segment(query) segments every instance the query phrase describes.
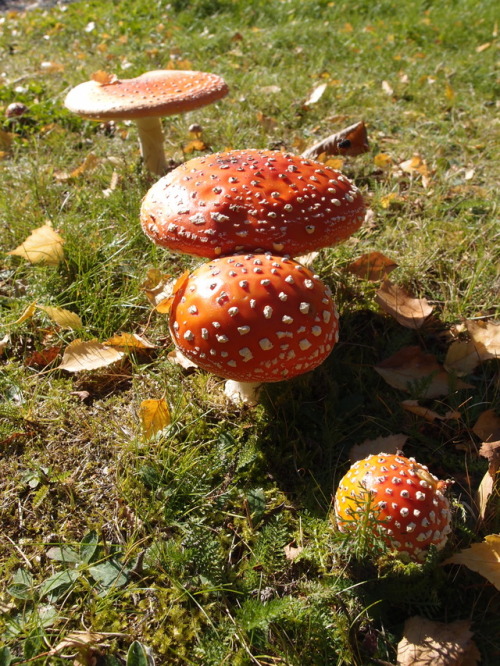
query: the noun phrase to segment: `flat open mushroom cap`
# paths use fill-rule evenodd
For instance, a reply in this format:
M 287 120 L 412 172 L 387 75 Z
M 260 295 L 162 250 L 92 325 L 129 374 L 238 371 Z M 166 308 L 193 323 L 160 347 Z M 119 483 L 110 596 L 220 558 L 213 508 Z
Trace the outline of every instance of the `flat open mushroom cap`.
M 142 201 L 141 223 L 145 232 L 155 243 L 178 252 L 211 258 L 236 252 L 259 252 L 267 251 L 295 256 L 340 242 L 356 231 L 364 221 L 365 207 L 360 191 L 341 173 L 316 161 L 277 151 L 256 150 L 249 149 L 223 152 L 192 159 L 172 171 L 152 186 Z
M 224 80 L 216 74 L 184 70 L 155 70 L 131 79 L 115 79 L 111 77 L 109 82 L 103 83 L 93 80 L 82 83 L 71 90 L 66 97 L 65 106 L 71 111 L 87 119 L 99 120 L 114 119 L 130 120 L 152 116 L 165 116 L 193 110 L 221 99 L 228 93 L 228 87 Z

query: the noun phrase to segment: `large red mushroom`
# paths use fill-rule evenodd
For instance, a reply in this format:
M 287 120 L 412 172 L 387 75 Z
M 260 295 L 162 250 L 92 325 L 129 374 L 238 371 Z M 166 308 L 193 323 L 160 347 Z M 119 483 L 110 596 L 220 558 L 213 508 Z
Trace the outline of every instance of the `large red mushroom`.
M 414 561 L 423 561 L 430 547 L 443 548 L 451 531 L 451 513 L 449 501 L 444 493 L 448 484 L 432 475 L 426 466 L 402 455 L 380 453 L 372 455 L 355 463 L 341 480 L 335 495 L 334 510 L 338 526 L 341 531 L 355 530 L 359 521 L 368 509 L 374 525 L 378 526 L 389 547 L 400 553 L 405 553 Z
M 229 151 L 191 159 L 162 178 L 150 188 L 142 202 L 140 217 L 143 230 L 155 243 L 174 251 L 208 258 L 212 258 L 237 252 L 269 252 L 292 256 L 297 256 L 344 240 L 356 231 L 364 220 L 365 206 L 359 190 L 341 173 L 318 162 L 292 154 L 274 151 L 248 149 Z
M 314 369 L 327 357 L 338 338 L 338 316 L 327 286 L 307 268 L 291 259 L 269 254 L 248 254 L 217 258 L 201 265 L 177 285 L 173 295 L 169 316 L 169 326 L 176 347 L 186 357 L 202 368 L 224 378 L 246 383 L 277 382 Z

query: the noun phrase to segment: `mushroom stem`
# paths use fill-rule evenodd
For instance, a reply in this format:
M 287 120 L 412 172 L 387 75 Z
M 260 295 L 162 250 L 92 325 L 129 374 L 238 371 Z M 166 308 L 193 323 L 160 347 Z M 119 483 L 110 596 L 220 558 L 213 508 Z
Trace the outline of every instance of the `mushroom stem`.
M 162 128 L 161 119 L 158 117 L 145 117 L 135 119 L 138 130 L 140 149 L 146 168 L 153 173 L 159 176 L 165 175 L 168 169 L 167 163 L 165 157 L 163 145 L 164 138 Z
M 243 403 L 250 406 L 255 406 L 258 402 L 258 395 L 262 384 L 258 382 L 244 382 L 232 380 L 227 380 L 225 384 L 224 391 L 225 394 L 233 404 Z

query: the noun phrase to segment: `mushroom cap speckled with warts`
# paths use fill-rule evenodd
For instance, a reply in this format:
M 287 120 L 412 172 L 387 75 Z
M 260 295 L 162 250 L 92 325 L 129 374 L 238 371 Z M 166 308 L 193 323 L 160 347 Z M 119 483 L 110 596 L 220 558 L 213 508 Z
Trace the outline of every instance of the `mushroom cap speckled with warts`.
M 241 382 L 276 382 L 310 371 L 323 362 L 338 339 L 338 316 L 328 287 L 308 269 L 294 260 L 268 254 L 249 254 L 217 258 L 198 267 L 176 287 L 169 315 L 169 326 L 176 347 L 198 366 L 219 376 Z
M 410 458 L 400 455 L 380 453 L 355 462 L 347 473 L 341 480 L 335 495 L 334 507 L 337 524 L 341 531 L 353 530 L 360 515 L 366 511 L 366 504 L 370 501 L 370 510 L 387 539 L 388 546 L 399 552 L 406 552 L 412 560 L 422 561 L 431 545 L 439 549 L 443 548 L 451 531 L 451 513 L 449 501 L 444 494 L 447 484 L 430 473 L 427 467 Z
M 152 186 L 143 199 L 140 217 L 143 230 L 157 244 L 177 252 L 211 258 L 236 252 L 266 252 L 295 256 L 337 243 L 347 238 L 359 228 L 364 220 L 365 206 L 361 193 L 343 174 L 318 162 L 295 155 L 274 151 L 248 149 L 230 151 L 194 158 L 169 173 Z
M 119 79 L 112 77 L 105 83 L 93 80 L 82 83 L 70 90 L 65 99 L 65 106 L 71 111 L 87 119 L 98 120 L 114 119 L 119 120 L 133 120 L 152 116 L 159 117 L 185 112 L 207 105 L 224 97 L 228 91 L 227 85 L 221 77 L 212 73 L 184 70 L 154 70 L 131 79 Z

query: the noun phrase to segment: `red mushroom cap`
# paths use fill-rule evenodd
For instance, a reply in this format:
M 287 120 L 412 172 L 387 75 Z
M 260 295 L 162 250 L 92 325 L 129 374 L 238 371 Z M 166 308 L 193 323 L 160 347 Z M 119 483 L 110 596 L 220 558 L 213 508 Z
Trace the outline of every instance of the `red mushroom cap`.
M 399 455 L 381 453 L 369 456 L 362 460 L 355 462 L 341 481 L 335 495 L 335 514 L 340 531 L 346 531 L 354 529 L 358 515 L 366 510 L 366 505 L 369 501 L 373 516 L 387 538 L 388 545 L 399 552 L 405 552 L 414 560 L 423 560 L 430 545 L 440 549 L 444 546 L 450 532 L 451 513 L 449 502 L 443 492 L 447 484 L 430 473 L 427 467 L 410 458 Z
M 144 231 L 155 243 L 179 252 L 210 258 L 237 252 L 270 252 L 295 256 L 340 242 L 356 231 L 363 222 L 365 210 L 363 199 L 358 189 L 340 172 L 315 161 L 276 151 L 254 150 L 249 149 L 224 152 L 195 158 L 181 165 L 154 184 L 144 197 L 141 208 L 141 223 Z
M 274 382 L 289 378 L 313 369 L 327 357 L 338 338 L 338 317 L 328 288 L 308 269 L 293 260 L 269 254 L 255 255 L 250 254 L 218 258 L 199 266 L 177 287 L 170 310 L 169 323 L 171 334 L 178 349 L 188 358 L 204 369 L 222 377 L 242 382 Z
M 93 80 L 82 83 L 73 88 L 65 98 L 65 106 L 73 112 L 87 119 L 100 120 L 113 119 L 132 120 L 146 117 L 171 115 L 196 109 L 220 99 L 227 94 L 228 88 L 224 80 L 217 74 L 185 70 L 154 70 L 131 79 L 118 79 L 111 76 L 109 81 L 103 83 Z

